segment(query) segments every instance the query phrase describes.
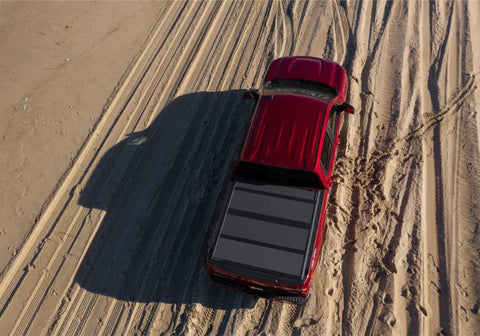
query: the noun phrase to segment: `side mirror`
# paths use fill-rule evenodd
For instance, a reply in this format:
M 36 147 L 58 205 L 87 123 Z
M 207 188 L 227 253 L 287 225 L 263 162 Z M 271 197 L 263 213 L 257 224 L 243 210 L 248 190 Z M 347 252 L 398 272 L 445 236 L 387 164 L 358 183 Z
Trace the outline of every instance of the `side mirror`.
M 348 103 L 345 102 L 345 103 L 340 106 L 341 110 L 342 110 L 350 114 L 354 114 L 355 110 L 353 106 Z
M 259 96 L 258 91 L 256 90 L 250 90 L 245 92 L 244 92 L 242 96 L 243 99 L 252 99 L 257 100 Z

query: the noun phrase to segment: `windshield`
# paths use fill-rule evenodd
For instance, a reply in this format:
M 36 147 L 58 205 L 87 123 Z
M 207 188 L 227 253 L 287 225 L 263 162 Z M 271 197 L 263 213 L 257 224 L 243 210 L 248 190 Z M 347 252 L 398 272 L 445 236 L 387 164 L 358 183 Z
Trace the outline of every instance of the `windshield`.
M 328 102 L 335 98 L 337 94 L 336 90 L 326 85 L 320 84 L 319 83 L 301 80 L 274 80 L 266 84 L 264 88 L 264 95 L 271 95 L 281 93 L 287 93 L 292 94 L 305 95 L 323 100 Z

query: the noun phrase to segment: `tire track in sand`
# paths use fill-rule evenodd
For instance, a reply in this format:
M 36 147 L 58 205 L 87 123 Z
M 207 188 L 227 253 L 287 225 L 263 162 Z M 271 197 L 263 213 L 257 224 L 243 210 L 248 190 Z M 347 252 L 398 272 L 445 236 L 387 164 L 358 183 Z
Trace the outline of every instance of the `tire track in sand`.
M 0 334 L 21 334 L 35 330 L 54 335 L 79 334 L 253 334 L 318 335 L 322 334 L 465 333 L 475 329 L 476 267 L 460 258 L 476 248 L 475 229 L 466 226 L 478 220 L 479 214 L 467 206 L 478 188 L 475 172 L 479 136 L 467 126 L 479 127 L 471 104 L 478 77 L 466 54 L 471 46 L 456 42 L 473 36 L 461 17 L 474 6 L 441 2 L 417 4 L 357 2 L 335 2 L 327 6 L 317 2 L 171 2 L 125 78 L 120 83 L 93 131 L 56 191 L 17 258 L 11 263 L 0 285 Z M 337 174 L 341 182 L 332 191 L 332 203 L 328 210 L 329 231 L 325 243 L 333 250 L 323 253 L 309 303 L 301 310 L 283 303 L 259 300 L 253 308 L 245 310 L 246 296 L 224 291 L 209 283 L 203 265 L 203 239 L 221 188 L 228 173 L 228 162 L 245 121 L 230 112 L 250 110 L 233 92 L 215 92 L 235 87 L 257 87 L 270 60 L 290 52 L 298 54 L 325 55 L 343 60 L 351 77 L 350 96 L 359 113 L 344 122 Z M 105 154 L 109 155 L 95 201 L 106 207 L 80 207 L 78 203 L 88 179 Z M 196 113 L 174 123 L 167 116 L 174 110 Z M 90 286 L 112 278 L 118 279 L 105 293 Z M 418 25 L 418 29 L 401 36 L 402 24 Z M 144 138 L 161 138 L 141 148 L 134 145 Z M 147 162 L 158 162 L 160 169 L 141 169 Z M 122 265 L 107 266 L 115 260 L 125 261 Z M 440 280 L 438 270 L 450 274 Z M 102 267 L 113 274 L 102 275 Z M 418 31 L 420 42 L 412 41 Z M 190 134 L 179 139 L 175 134 Z
M 188 27 L 193 27 L 192 23 L 191 25 L 191 20 L 184 20 L 186 21 L 181 21 L 184 22 L 189 23 L 189 24 L 186 31 L 185 29 L 183 32 L 184 34 L 187 30 L 188 32 Z M 96 296 L 91 294 L 92 293 L 88 293 L 89 296 L 92 296 L 91 300 L 92 298 L 94 301 Z M 179 50 L 181 50 L 176 47 L 173 49 L 176 53 Z M 116 307 L 117 305 L 111 303 L 110 306 L 111 307 Z M 183 38 L 177 39 L 178 38 L 174 39 L 178 41 L 183 41 Z M 149 99 L 152 100 L 151 104 L 155 103 L 156 99 Z M 199 7 L 192 6 L 191 10 L 197 8 Z M 107 326 L 109 324 L 107 323 L 103 323 L 103 326 Z M 105 320 L 105 316 L 101 319 L 104 321 Z M 191 15 L 196 12 L 191 12 L 190 10 Z M 169 58 L 164 58 L 169 60 L 171 59 Z M 183 29 L 178 30 L 181 32 L 182 30 Z M 177 63 L 176 63 L 177 65 L 179 64 Z
M 123 107 L 133 96 L 124 93 L 130 89 L 138 87 L 138 83 L 144 76 L 142 69 L 148 68 L 152 57 L 156 49 L 155 41 L 164 32 L 161 28 L 153 31 L 151 37 L 142 53 L 139 57 L 121 86 L 97 125 L 95 130 L 86 142 L 73 167 L 47 209 L 43 214 L 36 228 L 36 232 L 29 237 L 30 241 L 20 253 L 16 261 L 18 266 L 12 267 L 2 283 L 2 311 L 2 318 L 6 318 L 17 310 L 9 306 L 10 298 L 15 295 L 16 302 L 20 301 L 18 291 L 25 287 L 26 281 L 32 273 L 31 269 L 40 268 L 40 264 L 37 258 L 41 258 L 55 246 L 48 246 L 52 238 L 43 239 L 37 250 L 33 252 L 33 257 L 25 271 L 21 271 L 22 258 L 24 259 L 33 251 L 28 251 L 27 248 L 35 246 L 35 240 L 41 235 L 41 231 L 47 231 L 47 236 L 51 235 L 60 218 L 65 212 L 72 201 L 78 194 L 78 189 L 70 187 L 79 184 L 74 180 L 79 176 L 80 180 L 86 176 L 87 167 L 92 167 L 92 162 L 99 153 L 98 142 L 105 143 L 100 134 L 110 135 L 113 125 L 117 123 L 123 111 Z M 46 228 L 55 212 L 60 207 L 60 214 L 56 217 L 53 228 Z M 27 303 L 34 301 L 34 295 L 30 295 Z M 65 240 L 68 235 L 68 229 L 60 240 Z M 78 210 L 73 222 L 80 218 Z M 49 271 L 45 267 L 43 274 L 49 275 Z M 27 310 L 23 309 L 20 317 L 26 314 Z M 8 323 L 0 323 L 3 327 L 8 327 Z M 41 280 L 37 284 L 37 288 L 44 278 L 40 275 Z M 58 255 L 58 248 L 52 253 Z M 17 327 L 21 319 L 17 319 Z M 28 304 L 24 308 L 31 308 Z M 63 246 L 61 241 L 58 247 Z M 87 166 L 82 162 L 88 162 Z

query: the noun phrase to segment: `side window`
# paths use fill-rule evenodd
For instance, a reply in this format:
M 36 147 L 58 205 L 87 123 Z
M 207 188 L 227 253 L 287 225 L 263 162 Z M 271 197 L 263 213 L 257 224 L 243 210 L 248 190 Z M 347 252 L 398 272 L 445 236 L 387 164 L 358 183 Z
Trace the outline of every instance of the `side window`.
M 338 114 L 333 109 L 329 116 L 326 130 L 325 137 L 322 149 L 321 160 L 322 165 L 325 172 L 328 172 L 330 162 L 330 158 L 332 153 L 333 136 L 334 137 L 338 120 Z
M 336 123 L 338 118 L 337 117 L 337 113 L 333 112 L 331 112 L 329 116 L 329 120 L 328 121 L 327 127 L 329 127 L 331 132 L 334 134 L 336 130 Z
M 321 158 L 321 162 L 325 172 L 327 172 L 329 167 L 330 160 L 332 149 L 332 141 L 331 136 L 327 130 L 324 140 L 323 144 Z

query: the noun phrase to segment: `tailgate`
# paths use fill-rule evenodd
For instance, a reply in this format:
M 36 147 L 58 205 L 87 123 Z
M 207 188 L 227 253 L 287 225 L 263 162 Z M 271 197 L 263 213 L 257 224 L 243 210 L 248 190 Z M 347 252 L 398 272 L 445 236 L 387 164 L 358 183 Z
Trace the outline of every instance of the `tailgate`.
M 244 268 L 270 273 L 293 279 L 301 279 L 307 266 L 318 224 L 322 191 L 313 191 L 300 188 L 276 185 L 241 182 L 235 182 L 230 198 L 229 203 L 212 256 L 213 260 L 240 266 Z

